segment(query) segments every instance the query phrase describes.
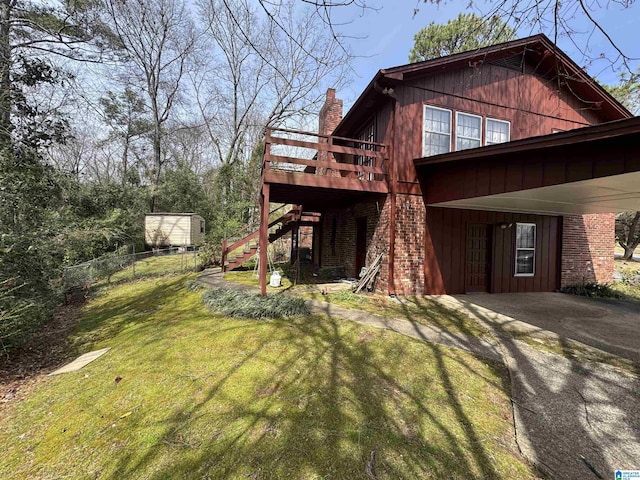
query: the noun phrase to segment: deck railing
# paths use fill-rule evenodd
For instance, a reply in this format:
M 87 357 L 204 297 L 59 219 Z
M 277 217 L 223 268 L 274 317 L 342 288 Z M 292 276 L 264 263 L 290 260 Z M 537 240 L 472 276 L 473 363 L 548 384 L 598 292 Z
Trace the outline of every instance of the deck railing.
M 372 182 L 386 182 L 388 154 L 386 145 L 380 143 L 368 141 L 287 129 L 274 129 L 267 129 L 265 140 L 265 151 L 263 167 L 263 172 L 276 171 L 321 176 L 328 176 Z M 297 156 L 301 150 L 306 152 L 304 159 Z

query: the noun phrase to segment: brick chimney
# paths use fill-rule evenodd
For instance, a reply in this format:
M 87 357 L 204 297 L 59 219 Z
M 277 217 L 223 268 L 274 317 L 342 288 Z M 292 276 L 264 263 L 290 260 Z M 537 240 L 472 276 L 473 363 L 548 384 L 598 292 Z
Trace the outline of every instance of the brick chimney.
M 331 135 L 342 119 L 343 109 L 343 101 L 335 97 L 336 91 L 332 88 L 327 89 L 325 102 L 319 113 L 319 128 L 318 132 L 323 135 Z
M 319 122 L 318 133 L 321 135 L 331 135 L 342 119 L 343 107 L 343 101 L 335 97 L 336 91 L 332 88 L 327 89 L 325 102 L 320 111 L 319 116 Z M 328 161 L 330 162 L 335 161 L 334 155 L 328 152 L 318 151 L 318 160 L 324 162 Z M 315 174 L 326 175 L 328 171 L 324 168 L 317 169 Z M 336 170 L 331 170 L 331 176 L 340 176 L 340 172 Z M 320 138 L 319 142 L 326 142 L 325 139 Z

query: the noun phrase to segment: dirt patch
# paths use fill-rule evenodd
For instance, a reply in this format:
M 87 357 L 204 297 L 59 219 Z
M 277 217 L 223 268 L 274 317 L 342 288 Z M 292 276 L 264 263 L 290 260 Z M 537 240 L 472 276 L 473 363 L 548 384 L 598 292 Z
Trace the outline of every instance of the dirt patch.
M 81 305 L 77 303 L 60 306 L 53 317 L 21 347 L 12 350 L 0 359 L 0 416 L 7 405 L 26 396 L 41 379 L 47 374 L 63 365 L 74 354 L 68 349 L 67 338 L 78 323 Z

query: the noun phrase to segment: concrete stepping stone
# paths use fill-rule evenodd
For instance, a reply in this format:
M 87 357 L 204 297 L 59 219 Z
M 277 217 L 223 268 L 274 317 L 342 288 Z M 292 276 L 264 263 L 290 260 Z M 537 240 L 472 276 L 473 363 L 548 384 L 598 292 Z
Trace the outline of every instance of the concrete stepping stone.
M 79 370 L 85 366 L 103 355 L 109 351 L 111 347 L 108 347 L 103 349 L 89 352 L 80 356 L 70 363 L 49 374 L 49 376 L 57 375 L 71 372 Z

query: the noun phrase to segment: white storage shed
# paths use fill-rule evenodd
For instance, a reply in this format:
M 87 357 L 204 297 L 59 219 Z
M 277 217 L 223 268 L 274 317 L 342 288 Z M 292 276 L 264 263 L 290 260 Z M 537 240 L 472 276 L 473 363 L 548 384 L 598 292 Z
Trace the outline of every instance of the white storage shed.
M 205 222 L 202 217 L 194 213 L 150 213 L 145 215 L 145 243 L 149 246 L 155 248 L 175 246 L 189 247 L 192 246 L 198 246 L 203 243 L 205 234 Z

